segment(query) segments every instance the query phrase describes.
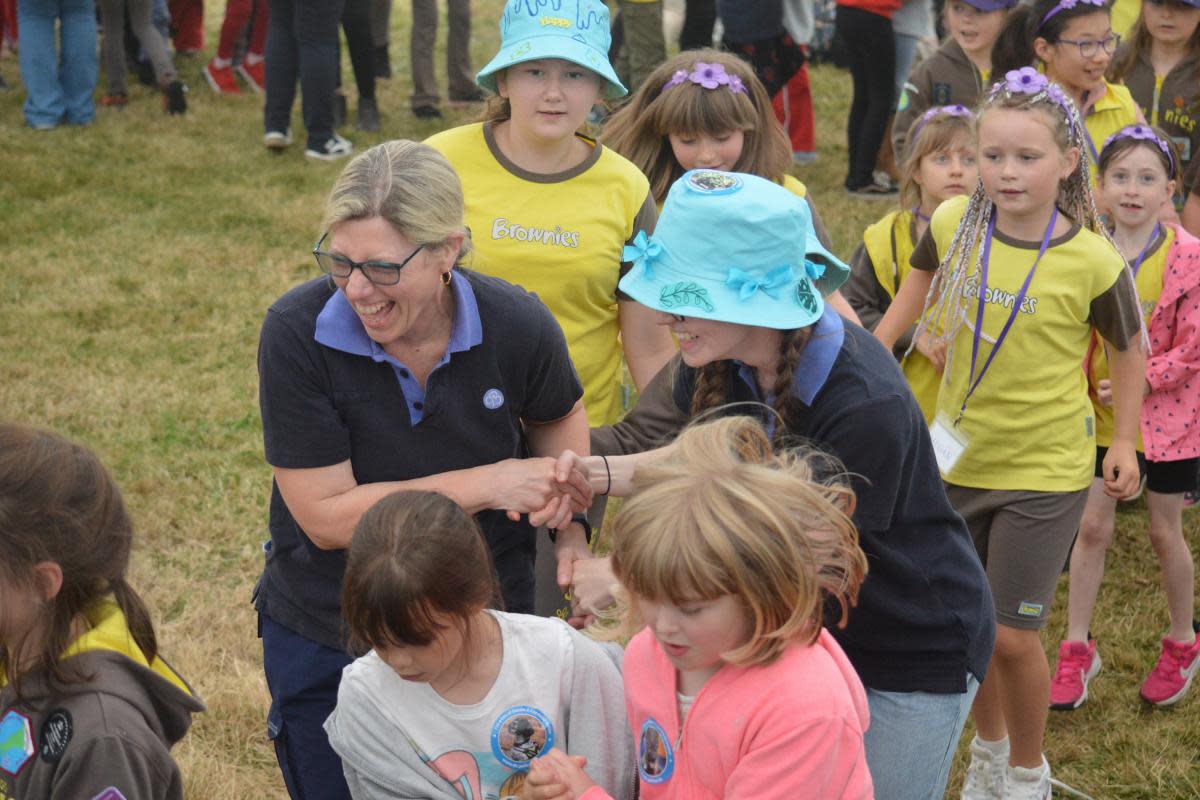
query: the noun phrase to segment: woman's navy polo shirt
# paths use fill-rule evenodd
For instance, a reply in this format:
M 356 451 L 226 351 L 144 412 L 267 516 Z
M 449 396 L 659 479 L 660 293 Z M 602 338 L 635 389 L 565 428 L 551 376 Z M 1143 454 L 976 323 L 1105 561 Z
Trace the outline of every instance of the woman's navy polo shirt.
M 881 691 L 951 693 L 965 692 L 967 671 L 982 682 L 996 636 L 993 603 L 984 572 L 963 521 L 947 500 L 922 414 L 893 356 L 870 334 L 857 325 L 846 324 L 827 306 L 794 370 L 793 398 L 798 408 L 790 434 L 837 458 L 848 474 L 857 499 L 853 519 L 870 568 L 846 628 L 829 627 L 867 687 Z M 744 368 L 731 376 L 725 402 L 763 402 L 751 370 Z M 681 363 L 673 392 L 679 409 L 689 412 L 698 371 Z
M 327 467 L 350 460 L 358 484 L 406 480 L 493 463 L 527 454 L 520 421 L 549 422 L 566 416 L 583 394 L 558 323 L 538 298 L 502 280 L 458 269 L 451 284 L 456 300 L 455 320 L 446 356 L 430 375 L 423 394 L 406 369 L 369 338 L 337 288 L 325 277 L 295 287 L 272 305 L 264 319 L 259 346 L 260 401 L 266 458 L 272 466 L 291 469 Z M 339 599 L 346 551 L 318 549 L 298 526 L 273 483 L 269 523 L 271 539 L 255 607 L 276 622 L 329 648 L 345 646 Z M 501 510 L 478 513 L 510 610 L 532 610 L 534 529 L 525 522 L 511 522 Z

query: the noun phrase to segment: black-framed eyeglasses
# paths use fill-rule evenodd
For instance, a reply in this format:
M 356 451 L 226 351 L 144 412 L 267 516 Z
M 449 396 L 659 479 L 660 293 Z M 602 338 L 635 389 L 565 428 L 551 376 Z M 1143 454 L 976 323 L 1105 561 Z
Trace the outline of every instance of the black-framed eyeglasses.
M 1100 48 L 1103 48 L 1104 52 L 1110 55 L 1114 53 L 1121 39 L 1120 34 L 1113 33 L 1101 40 L 1080 40 L 1058 39 L 1056 43 L 1072 44 L 1077 46 L 1082 58 L 1089 59 L 1095 56 Z
M 356 262 L 344 256 L 321 250 L 321 246 L 329 235 L 327 231 L 318 242 L 312 252 L 321 270 L 332 277 L 345 279 L 350 277 L 354 269 L 358 268 L 372 284 L 383 286 L 395 285 L 399 282 L 401 270 L 423 249 L 424 245 L 418 245 L 414 251 L 401 262 L 372 261 Z

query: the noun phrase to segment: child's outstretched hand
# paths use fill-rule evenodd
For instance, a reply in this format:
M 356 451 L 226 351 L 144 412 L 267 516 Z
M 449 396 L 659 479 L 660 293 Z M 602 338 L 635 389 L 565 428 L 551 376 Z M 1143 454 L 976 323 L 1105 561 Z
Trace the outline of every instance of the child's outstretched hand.
M 918 339 L 915 344 L 916 350 L 923 355 L 932 363 L 939 375 L 944 371 L 947 351 L 947 344 L 943 341 L 936 341 L 936 337 L 932 331 L 925 331 Z
M 582 769 L 587 763 L 585 756 L 570 756 L 555 748 L 543 754 L 532 761 L 521 795 L 524 800 L 575 800 L 595 784 Z

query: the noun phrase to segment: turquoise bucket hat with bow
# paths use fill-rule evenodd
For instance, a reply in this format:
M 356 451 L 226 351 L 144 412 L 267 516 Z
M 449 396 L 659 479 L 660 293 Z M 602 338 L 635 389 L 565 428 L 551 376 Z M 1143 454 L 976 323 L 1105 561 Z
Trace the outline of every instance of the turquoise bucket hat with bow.
M 635 263 L 619 284 L 621 290 L 643 305 L 671 314 L 784 330 L 807 327 L 823 314 L 823 296 L 835 291 L 849 276 L 849 267 L 825 248 L 817 238 L 806 202 L 776 183 L 753 175 L 700 169 L 687 172 L 672 185 L 653 236 L 640 232 L 625 250 L 624 259 Z

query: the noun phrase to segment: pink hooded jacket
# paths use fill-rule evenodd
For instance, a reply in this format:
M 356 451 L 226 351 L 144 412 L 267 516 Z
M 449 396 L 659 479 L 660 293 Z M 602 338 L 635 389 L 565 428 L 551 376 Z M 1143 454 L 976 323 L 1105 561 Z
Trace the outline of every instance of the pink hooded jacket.
M 869 799 L 875 797 L 863 750 L 863 735 L 869 721 L 865 690 L 839 645 L 824 628 L 813 646 L 793 645 L 770 665 L 743 667 L 725 665 L 698 693 L 681 732 L 678 717 L 675 668 L 647 628 L 631 640 L 623 663 L 627 713 L 638 748 L 637 757 L 641 800 L 723 798 L 727 800 Z M 609 796 L 594 786 L 580 800 L 600 800 Z
M 1200 241 L 1179 226 L 1172 225 L 1176 235 L 1168 253 L 1162 293 L 1153 311 L 1147 328 L 1151 347 L 1146 376 L 1152 391 L 1143 402 L 1140 424 L 1147 459 L 1156 462 L 1178 461 L 1200 456 Z

